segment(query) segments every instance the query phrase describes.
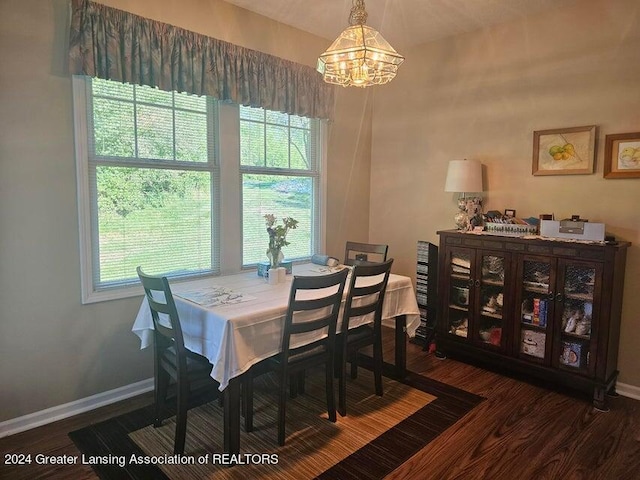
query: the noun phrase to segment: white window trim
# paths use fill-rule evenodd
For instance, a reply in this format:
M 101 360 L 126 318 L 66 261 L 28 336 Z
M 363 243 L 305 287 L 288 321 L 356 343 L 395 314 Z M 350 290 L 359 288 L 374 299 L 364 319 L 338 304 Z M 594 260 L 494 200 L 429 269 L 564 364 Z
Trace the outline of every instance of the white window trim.
M 111 289 L 95 290 L 93 286 L 93 257 L 91 231 L 91 219 L 88 153 L 88 127 L 86 119 L 87 103 L 87 83 L 84 77 L 74 75 L 72 79 L 75 134 L 74 144 L 75 144 L 78 216 L 79 224 L 79 240 L 81 279 L 81 295 L 82 303 L 86 304 L 142 295 L 144 293 L 140 284 Z
M 237 105 L 218 102 L 219 135 L 218 152 L 220 180 L 218 184 L 219 188 L 219 202 L 218 211 L 220 232 L 218 236 L 220 253 L 219 265 L 221 275 L 241 272 L 242 268 L 242 175 L 240 169 L 239 109 Z M 123 285 L 109 289 L 95 290 L 93 284 L 93 248 L 92 241 L 88 152 L 87 95 L 87 83 L 84 77 L 73 75 L 72 80 L 72 91 L 75 137 L 74 141 L 75 149 L 81 285 L 81 302 L 87 304 L 144 295 L 140 284 Z M 319 197 L 317 203 L 319 210 L 317 241 L 317 253 L 325 253 L 326 245 L 327 143 L 327 128 L 326 121 L 319 121 L 320 139 L 317 143 L 318 152 L 317 157 L 319 173 Z M 195 277 L 171 280 L 174 281 L 190 281 Z

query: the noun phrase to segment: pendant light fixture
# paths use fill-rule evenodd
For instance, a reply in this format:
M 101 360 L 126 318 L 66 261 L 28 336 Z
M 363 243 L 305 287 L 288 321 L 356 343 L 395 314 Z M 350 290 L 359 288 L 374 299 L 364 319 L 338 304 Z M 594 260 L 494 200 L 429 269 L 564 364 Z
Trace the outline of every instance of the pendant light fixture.
M 380 33 L 365 24 L 368 15 L 365 9 L 364 0 L 353 0 L 353 6 L 350 11 L 349 26 L 318 59 L 317 69 L 323 76 L 324 82 L 345 86 L 365 87 L 375 85 L 385 84 L 393 79 L 399 66 L 405 58 L 396 52 Z

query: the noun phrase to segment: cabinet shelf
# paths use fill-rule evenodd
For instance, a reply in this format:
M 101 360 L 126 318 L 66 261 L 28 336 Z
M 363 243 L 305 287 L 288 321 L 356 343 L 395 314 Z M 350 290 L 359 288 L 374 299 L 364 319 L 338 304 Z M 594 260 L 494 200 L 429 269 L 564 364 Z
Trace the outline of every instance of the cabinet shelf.
M 568 299 L 578 300 L 588 302 L 593 302 L 593 295 L 589 294 L 575 293 L 565 293 L 565 297 Z
M 482 279 L 482 285 L 492 286 L 497 287 L 504 287 L 504 282 L 488 279 Z
M 570 338 L 584 341 L 588 341 L 591 339 L 590 335 L 583 335 L 577 334 L 573 332 L 563 332 L 560 334 L 564 337 L 570 337 Z
M 482 316 L 500 320 L 503 318 L 501 314 L 494 313 L 483 311 L 481 313 Z
M 529 287 L 525 286 L 523 289 L 524 291 L 541 295 L 548 295 L 549 291 L 548 286 L 546 289 L 541 287 Z
M 468 308 L 463 307 L 461 306 L 450 304 L 449 303 L 449 308 L 455 310 L 464 312 L 468 312 Z

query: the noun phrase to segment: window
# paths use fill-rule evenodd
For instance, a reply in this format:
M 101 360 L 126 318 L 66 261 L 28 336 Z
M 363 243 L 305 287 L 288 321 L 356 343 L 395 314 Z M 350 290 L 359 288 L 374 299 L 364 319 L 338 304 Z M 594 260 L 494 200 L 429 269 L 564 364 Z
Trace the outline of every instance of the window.
M 322 248 L 322 158 L 320 154 L 321 122 L 297 116 L 217 102 L 213 99 L 85 77 L 74 77 L 74 91 L 83 303 L 141 294 L 135 269 L 139 264 L 149 273 L 180 277 L 236 272 L 266 259 L 267 237 L 263 215 L 291 216 L 299 220 L 299 227 L 288 235 L 291 245 L 283 251 L 288 259 L 304 259 Z
M 243 265 L 251 265 L 265 259 L 265 231 L 264 214 L 271 213 L 279 219 L 289 216 L 299 221 L 298 227 L 288 233 L 287 240 L 291 244 L 285 248 L 287 259 L 309 258 L 315 250 L 319 240 L 315 234 L 320 230 L 315 223 L 319 221 L 318 208 L 320 174 L 317 157 L 317 120 L 256 108 L 240 106 L 240 168 L 242 177 L 243 229 Z

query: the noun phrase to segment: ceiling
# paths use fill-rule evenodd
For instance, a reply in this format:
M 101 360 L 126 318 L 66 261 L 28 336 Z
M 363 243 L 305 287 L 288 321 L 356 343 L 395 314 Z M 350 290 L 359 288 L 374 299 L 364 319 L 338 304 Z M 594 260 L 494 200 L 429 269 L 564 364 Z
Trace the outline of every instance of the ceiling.
M 366 24 L 378 30 L 388 42 L 397 49 L 424 43 L 445 37 L 455 35 L 514 20 L 524 16 L 574 3 L 579 0 L 364 0 L 368 18 Z M 280 22 L 314 34 L 332 41 L 348 26 L 349 13 L 352 6 L 352 0 L 224 0 L 230 3 Z

